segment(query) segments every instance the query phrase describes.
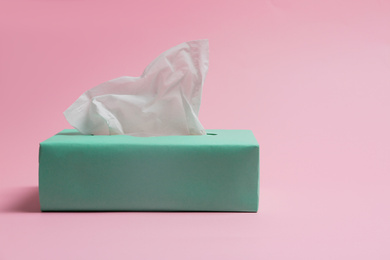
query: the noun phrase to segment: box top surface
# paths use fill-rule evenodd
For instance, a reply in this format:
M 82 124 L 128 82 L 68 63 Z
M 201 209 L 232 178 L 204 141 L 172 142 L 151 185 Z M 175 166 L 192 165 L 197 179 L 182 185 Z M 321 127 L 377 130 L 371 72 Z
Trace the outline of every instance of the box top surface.
M 158 145 L 185 145 L 198 146 L 202 145 L 206 146 L 215 145 L 226 145 L 249 146 L 258 146 L 258 143 L 251 130 L 206 130 L 207 135 L 168 136 L 146 137 L 137 137 L 126 135 L 83 135 L 75 129 L 65 129 L 52 137 L 42 142 L 41 145 L 56 144 L 67 144 L 110 145 Z

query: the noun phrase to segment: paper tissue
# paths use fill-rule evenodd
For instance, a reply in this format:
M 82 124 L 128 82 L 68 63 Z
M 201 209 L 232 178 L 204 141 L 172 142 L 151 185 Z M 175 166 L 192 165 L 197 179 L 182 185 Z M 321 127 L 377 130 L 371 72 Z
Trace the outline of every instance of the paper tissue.
M 198 115 L 201 99 L 202 88 L 208 68 L 208 40 L 197 40 L 183 43 L 174 47 L 163 53 L 148 66 L 140 77 L 122 77 L 108 81 L 85 92 L 80 98 L 63 113 L 70 124 L 84 134 L 109 135 L 126 134 L 136 136 L 198 135 L 204 135 L 205 131 L 198 119 Z
M 259 146 L 251 130 L 204 130 L 197 117 L 200 103 L 201 91 L 208 65 L 208 40 L 200 40 L 181 44 L 165 52 L 149 65 L 141 77 L 134 78 L 124 77 L 104 83 L 86 92 L 65 112 L 65 116 L 76 129 L 63 131 L 40 143 L 39 160 L 39 197 L 42 211 L 221 211 L 258 212 L 259 180 Z

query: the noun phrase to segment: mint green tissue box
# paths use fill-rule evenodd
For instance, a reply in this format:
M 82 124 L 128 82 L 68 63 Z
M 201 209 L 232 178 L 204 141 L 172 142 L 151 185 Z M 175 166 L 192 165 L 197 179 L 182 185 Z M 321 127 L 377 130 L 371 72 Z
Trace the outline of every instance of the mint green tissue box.
M 248 130 L 207 130 L 208 135 L 194 136 L 136 137 L 124 135 L 83 135 L 76 130 L 64 130 L 54 136 L 40 143 L 39 158 L 39 196 L 42 211 L 218 211 L 241 212 L 257 212 L 259 193 L 259 146 L 252 132 Z

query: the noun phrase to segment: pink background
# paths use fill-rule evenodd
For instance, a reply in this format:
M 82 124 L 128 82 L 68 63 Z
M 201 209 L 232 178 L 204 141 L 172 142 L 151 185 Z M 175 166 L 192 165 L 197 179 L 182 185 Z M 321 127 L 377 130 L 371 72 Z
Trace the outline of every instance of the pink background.
M 44 1 L 0 1 L 0 89 L 1 93 L 0 204 L 0 259 L 293 259 L 390 259 L 390 119 L 390 1 L 345 1 L 279 0 L 225 1 Z M 206 129 L 253 129 L 261 147 L 261 177 L 260 210 L 258 214 L 216 213 L 40 213 L 38 197 L 38 144 L 64 128 L 71 128 L 61 113 L 84 91 L 110 79 L 125 75 L 139 76 L 148 63 L 162 52 L 184 41 L 207 38 L 210 42 L 210 68 L 204 87 L 200 118 Z

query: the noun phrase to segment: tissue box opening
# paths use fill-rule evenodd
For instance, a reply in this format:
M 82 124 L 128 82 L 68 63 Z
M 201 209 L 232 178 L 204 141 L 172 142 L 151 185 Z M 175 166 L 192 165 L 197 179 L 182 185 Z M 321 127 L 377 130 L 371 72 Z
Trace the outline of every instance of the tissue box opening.
M 258 212 L 259 178 L 259 146 L 252 132 L 248 130 L 207 130 L 208 135 L 196 136 L 135 137 L 126 135 L 104 136 L 82 135 L 76 130 L 64 130 L 40 144 L 39 159 L 39 197 L 42 211 L 225 211 Z

